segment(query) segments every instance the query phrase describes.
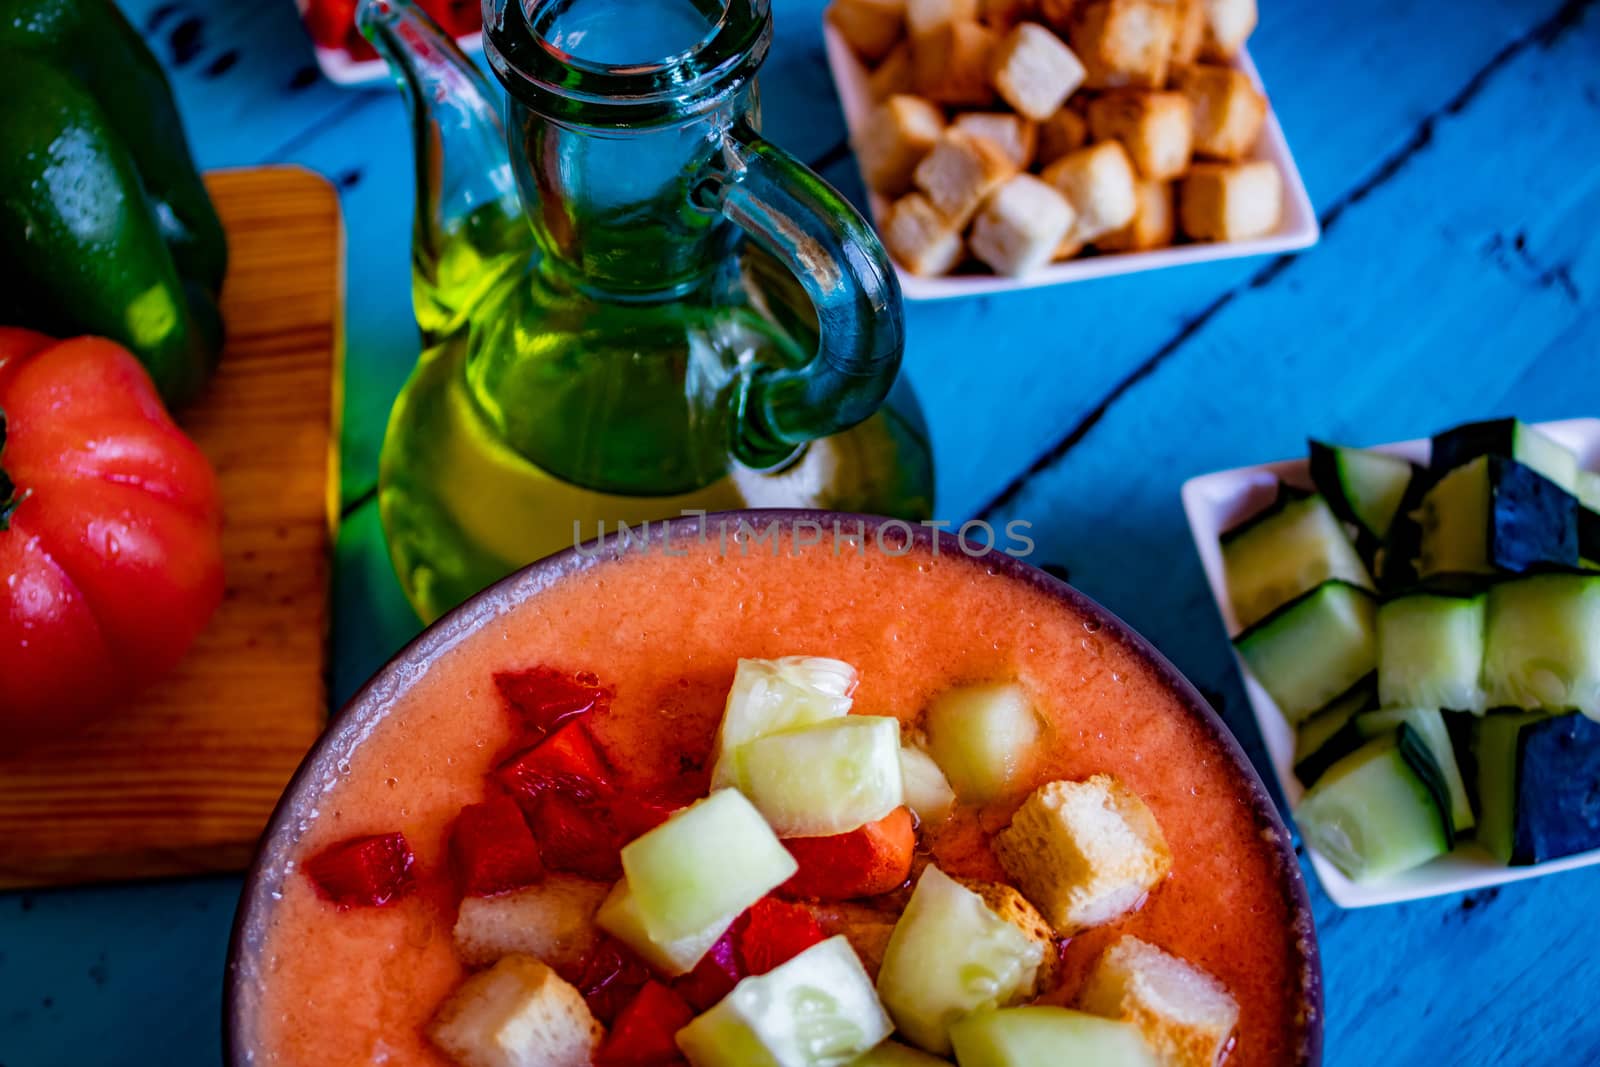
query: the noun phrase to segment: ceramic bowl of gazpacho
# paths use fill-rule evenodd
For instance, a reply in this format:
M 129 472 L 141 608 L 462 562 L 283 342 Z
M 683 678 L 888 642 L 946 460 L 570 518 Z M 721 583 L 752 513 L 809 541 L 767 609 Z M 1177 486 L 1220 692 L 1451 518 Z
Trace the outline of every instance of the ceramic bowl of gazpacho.
M 813 512 L 763 511 L 686 517 L 572 548 L 491 587 L 431 627 L 360 690 L 305 761 L 268 827 L 242 899 L 230 955 L 225 1027 L 233 1067 L 566 1067 L 577 1064 L 822 1067 L 951 1063 L 979 1067 L 1081 1063 L 1120 1067 L 1263 1067 L 1321 1062 L 1321 978 L 1312 918 L 1290 837 L 1256 774 L 1219 718 L 1164 658 L 1100 605 L 1000 549 L 894 520 Z

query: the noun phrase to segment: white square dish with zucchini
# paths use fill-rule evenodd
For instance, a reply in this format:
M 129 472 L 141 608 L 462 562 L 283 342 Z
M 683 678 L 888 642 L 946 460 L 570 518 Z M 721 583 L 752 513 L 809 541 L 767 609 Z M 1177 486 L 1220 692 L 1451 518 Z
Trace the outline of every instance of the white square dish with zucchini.
M 1600 419 L 1531 425 L 1506 417 L 1454 427 L 1425 440 L 1361 449 L 1312 440 L 1308 458 L 1202 476 L 1183 487 L 1186 512 L 1278 777 L 1325 888 L 1340 906 L 1355 907 L 1460 891 L 1600 862 L 1600 472 Z

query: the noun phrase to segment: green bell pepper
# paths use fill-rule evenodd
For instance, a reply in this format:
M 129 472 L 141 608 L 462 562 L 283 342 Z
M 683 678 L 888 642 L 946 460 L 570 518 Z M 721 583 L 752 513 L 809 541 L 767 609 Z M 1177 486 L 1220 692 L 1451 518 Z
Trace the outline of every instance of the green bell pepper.
M 217 303 L 227 262 L 226 236 L 187 148 L 173 98 L 161 68 L 142 40 L 110 0 L 0 0 L 0 166 L 0 321 L 61 335 L 91 333 L 117 340 L 141 358 L 170 407 L 196 397 L 220 356 L 223 330 Z

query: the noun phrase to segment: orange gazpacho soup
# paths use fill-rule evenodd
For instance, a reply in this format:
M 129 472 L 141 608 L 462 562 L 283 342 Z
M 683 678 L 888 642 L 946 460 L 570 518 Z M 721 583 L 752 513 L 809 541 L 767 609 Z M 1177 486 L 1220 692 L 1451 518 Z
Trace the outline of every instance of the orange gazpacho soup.
M 724 708 L 740 659 L 804 655 L 842 660 L 858 670 L 850 714 L 895 717 L 907 742 L 922 739 L 929 707 L 953 687 L 1001 681 L 1019 684 L 1041 726 L 1017 789 L 977 804 L 963 797 L 945 817 L 916 825 L 914 853 L 889 890 L 863 900 L 814 902 L 790 883 L 771 894 L 775 916 L 808 909 L 807 928 L 831 934 L 880 910 L 890 924 L 904 907 L 915 874 L 930 865 L 962 882 L 1013 884 L 993 845 L 1032 789 L 1110 775 L 1148 807 L 1170 852 L 1170 867 L 1131 912 L 1054 939 L 1039 1002 L 1072 1006 L 1106 949 L 1129 934 L 1212 976 L 1237 1005 L 1237 1024 L 1220 1057 L 1231 1067 L 1295 1063 L 1306 1040 L 1306 946 L 1277 834 L 1262 816 L 1261 797 L 1212 723 L 1198 716 L 1137 644 L 1056 590 L 963 555 L 838 551 L 835 544 L 798 548 L 784 535 L 776 550 L 676 546 L 575 569 L 514 607 L 487 619 L 402 685 L 398 701 L 326 782 L 303 824 L 266 927 L 253 987 L 252 1063 L 304 1067 L 380 1064 L 447 1067 L 456 1062 L 428 1038 L 425 1027 L 469 974 L 452 937 L 466 879 L 489 877 L 477 892 L 540 878 L 617 877 L 615 847 L 706 791 Z M 463 875 L 456 822 L 471 804 L 493 836 L 489 799 L 517 793 L 506 767 L 577 722 L 605 767 L 610 794 L 632 814 L 607 821 L 604 834 L 562 815 L 612 809 L 584 794 L 566 808 L 522 806 L 543 860 L 520 846 L 480 851 L 476 874 Z M 612 958 L 609 988 L 595 989 L 593 960 L 563 969 L 606 1025 L 651 969 Z M 352 841 L 370 844 L 343 873 L 358 880 L 376 868 L 396 876 L 394 899 L 340 900 L 339 849 Z M 653 990 L 698 1012 L 706 992 L 656 973 Z M 595 700 L 540 705 L 539 685 L 553 679 L 558 699 L 591 690 Z M 403 834 L 404 862 L 387 851 Z

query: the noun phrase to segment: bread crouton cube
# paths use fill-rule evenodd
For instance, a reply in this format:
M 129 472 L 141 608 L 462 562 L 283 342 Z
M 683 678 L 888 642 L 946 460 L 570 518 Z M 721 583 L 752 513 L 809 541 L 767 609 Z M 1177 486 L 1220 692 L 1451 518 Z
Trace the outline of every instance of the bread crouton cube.
M 1095 240 L 1096 247 L 1105 252 L 1145 251 L 1172 245 L 1175 233 L 1174 189 L 1170 183 L 1159 181 L 1140 181 L 1136 187 L 1136 209 L 1134 217 L 1126 226 L 1103 235 Z
M 1085 84 L 1091 88 L 1145 87 L 1160 88 L 1166 83 L 1177 26 L 1177 9 L 1167 0 L 1094 0 L 1077 6 L 1072 19 L 1070 44 L 1087 71 Z
M 1205 39 L 1208 24 L 1204 0 L 1173 0 L 1177 13 L 1177 20 L 1174 41 L 1171 56 L 1172 64 L 1177 65 L 1193 63 L 1199 58 Z
M 895 94 L 910 93 L 914 87 L 914 71 L 911 46 L 909 40 L 901 40 L 868 76 L 868 86 L 871 97 L 876 100 L 883 100 Z
M 916 168 L 913 181 L 939 212 L 957 229 L 964 229 L 973 214 L 992 191 L 1015 173 L 1016 169 L 1000 150 L 985 140 L 957 130 L 947 130 L 933 149 Z
M 1231 60 L 1241 49 L 1258 24 L 1258 12 L 1256 0 L 1202 0 L 1205 11 L 1203 54 L 1208 59 Z
M 1088 976 L 1079 996 L 1078 1007 L 1090 1013 L 1127 1022 L 1137 1027 L 1163 1067 L 1215 1067 L 1236 1028 L 1240 1014 L 1238 1005 L 1227 989 L 1210 974 L 1131 935 L 1120 938 L 1105 950 Z
M 934 276 L 949 273 L 966 255 L 960 227 L 950 221 L 921 193 L 912 193 L 894 202 L 884 222 L 882 237 L 886 248 L 900 265 L 915 275 Z
M 1077 213 L 1077 219 L 1069 236 L 1081 242 L 1089 242 L 1106 233 L 1124 226 L 1132 219 L 1136 209 L 1135 185 L 1136 179 L 1132 163 L 1120 142 L 1108 141 L 1088 146 L 1071 153 L 1047 167 L 1040 176 L 1064 194 Z
M 827 17 L 855 52 L 866 61 L 875 62 L 885 57 L 904 34 L 906 10 L 906 0 L 834 0 L 827 12 Z
M 1019 930 L 1032 942 L 1041 946 L 1042 953 L 1032 996 L 1044 995 L 1058 984 L 1061 973 L 1061 957 L 1053 929 L 1036 908 L 1015 888 L 1004 883 L 961 878 L 956 880 L 980 896 L 985 904 L 993 913 Z
M 1041 0 L 980 0 L 979 15 L 980 21 L 1001 32 L 1008 31 L 1020 22 L 1033 17 L 1038 11 Z
M 1001 275 L 1019 276 L 1034 272 L 1050 263 L 1062 241 L 1072 229 L 1075 211 L 1065 197 L 1054 187 L 1029 174 L 1018 174 L 990 194 L 976 218 L 970 236 L 970 246 L 972 253 Z
M 979 15 L 980 0 L 905 0 L 907 28 L 913 37 L 923 36 L 951 23 L 976 21 Z
M 943 111 L 918 96 L 898 94 L 891 97 L 871 113 L 854 138 L 856 152 L 868 185 L 875 190 L 892 197 L 899 195 L 908 189 L 917 166 L 939 141 L 945 129 Z
M 1091 135 L 1097 140 L 1116 140 L 1122 143 L 1139 174 L 1145 179 L 1164 181 L 1179 177 L 1187 170 L 1192 152 L 1193 120 L 1192 104 L 1184 94 L 1172 91 L 1118 90 L 1094 100 L 1089 107 L 1088 122 Z
M 1180 224 L 1187 235 L 1197 240 L 1235 241 L 1264 236 L 1277 230 L 1283 208 L 1283 182 L 1276 164 L 1264 160 L 1230 164 L 1210 163 L 1194 165 L 1180 188 Z
M 1084 81 L 1084 66 L 1063 41 L 1047 29 L 1035 23 L 1021 23 L 1011 30 L 994 49 L 991 60 L 991 81 L 1001 97 L 1017 112 L 1035 121 L 1048 119 Z
M 1027 898 L 1062 936 L 1110 921 L 1136 908 L 1171 869 L 1171 855 L 1159 826 L 1143 800 L 1109 775 L 1096 775 L 1083 782 L 1055 781 L 1035 791 L 1016 812 L 1008 828 L 994 838 L 996 857 Z
M 998 38 L 996 32 L 976 22 L 944 23 L 931 31 L 912 40 L 913 82 L 918 94 L 941 104 L 966 107 L 984 107 L 992 102 L 995 94 L 989 78 L 990 59 Z
M 550 874 L 540 883 L 496 896 L 468 896 L 462 900 L 452 935 L 458 957 L 469 967 L 486 966 L 510 954 L 532 955 L 559 969 L 576 964 L 597 940 L 593 919 L 609 888 L 603 884 L 569 876 Z
M 1040 166 L 1047 166 L 1084 146 L 1088 136 L 1086 118 L 1070 108 L 1063 108 L 1038 125 L 1038 144 L 1035 159 Z
M 548 965 L 528 955 L 507 956 L 492 968 L 468 978 L 442 1005 L 425 1031 L 431 1041 L 462 1067 L 587 1067 L 604 1034 L 578 990 L 558 976 Z
M 1036 153 L 1038 129 L 1036 124 L 1016 114 L 999 112 L 966 112 L 957 116 L 951 127 L 985 140 L 1001 151 L 1017 170 L 1025 170 L 1031 165 Z
M 1195 154 L 1217 159 L 1236 160 L 1249 156 L 1257 142 L 1267 113 L 1267 101 L 1244 73 L 1229 67 L 1207 64 L 1195 64 L 1181 68 L 1175 74 L 1173 87 L 1188 97 L 1193 108 L 1194 126 L 1193 145 Z

